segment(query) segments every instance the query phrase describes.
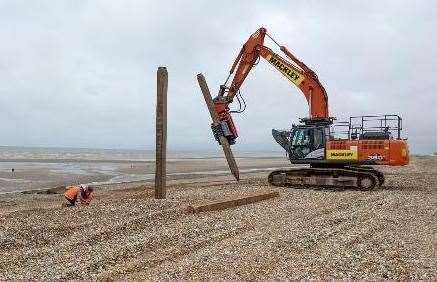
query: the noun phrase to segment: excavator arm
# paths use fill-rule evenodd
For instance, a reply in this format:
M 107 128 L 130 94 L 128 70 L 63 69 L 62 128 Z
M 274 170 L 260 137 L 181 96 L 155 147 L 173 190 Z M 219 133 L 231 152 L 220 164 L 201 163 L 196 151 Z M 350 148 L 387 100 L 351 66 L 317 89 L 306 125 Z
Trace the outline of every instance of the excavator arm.
M 278 44 L 267 32 L 266 28 L 260 28 L 253 34 L 249 38 L 240 51 L 231 68 L 227 79 L 224 84 L 220 86 L 219 94 L 214 99 L 215 109 L 220 119 L 221 123 L 220 127 L 212 128 L 217 140 L 218 133 L 226 136 L 231 144 L 235 144 L 235 140 L 238 136 L 236 128 L 233 122 L 229 105 L 233 102 L 234 98 L 238 93 L 244 81 L 249 73 L 261 57 L 268 61 L 276 69 L 296 86 L 300 89 L 302 93 L 305 97 L 309 106 L 309 119 L 314 120 L 321 120 L 329 118 L 328 107 L 328 97 L 324 88 L 318 79 L 316 74 L 307 66 L 299 60 L 285 47 Z M 264 40 L 266 35 L 276 43 L 288 59 L 280 56 L 264 45 Z M 234 73 L 233 79 L 229 87 L 225 85 Z

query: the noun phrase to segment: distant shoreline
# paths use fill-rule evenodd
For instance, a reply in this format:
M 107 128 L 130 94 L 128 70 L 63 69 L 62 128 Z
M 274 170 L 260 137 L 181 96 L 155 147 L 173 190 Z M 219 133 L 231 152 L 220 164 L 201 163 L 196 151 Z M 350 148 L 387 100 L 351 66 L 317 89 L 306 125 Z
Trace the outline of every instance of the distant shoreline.
M 153 159 L 139 160 L 111 159 L 0 159 L 0 162 L 6 162 L 10 163 L 14 162 L 19 163 L 19 162 L 32 163 L 151 163 L 156 161 Z M 168 158 L 168 162 L 174 162 L 188 160 L 215 160 L 224 159 L 224 157 L 220 157 L 190 157 L 172 158 Z M 242 157 L 236 157 L 236 159 L 281 159 L 286 158 L 281 156 L 252 156 L 254 157 L 247 156 Z

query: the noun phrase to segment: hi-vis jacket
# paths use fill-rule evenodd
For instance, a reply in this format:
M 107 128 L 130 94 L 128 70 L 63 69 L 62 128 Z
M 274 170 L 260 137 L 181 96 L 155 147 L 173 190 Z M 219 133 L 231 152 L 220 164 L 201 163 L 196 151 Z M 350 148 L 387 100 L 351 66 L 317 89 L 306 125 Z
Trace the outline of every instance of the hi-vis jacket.
M 67 186 L 65 191 L 64 194 L 65 198 L 69 200 L 76 200 L 79 195 L 81 196 L 80 200 L 82 204 L 89 204 L 91 201 L 93 197 L 93 192 L 86 196 L 83 192 L 82 194 L 81 191 L 80 186 Z

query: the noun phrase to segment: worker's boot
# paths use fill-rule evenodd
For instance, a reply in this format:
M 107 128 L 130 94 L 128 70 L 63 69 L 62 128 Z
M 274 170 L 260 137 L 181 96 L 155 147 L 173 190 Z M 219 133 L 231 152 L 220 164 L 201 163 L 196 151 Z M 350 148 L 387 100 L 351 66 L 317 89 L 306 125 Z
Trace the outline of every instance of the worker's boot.
M 73 207 L 76 205 L 74 203 L 66 202 L 67 203 L 63 203 L 62 206 L 64 208 Z

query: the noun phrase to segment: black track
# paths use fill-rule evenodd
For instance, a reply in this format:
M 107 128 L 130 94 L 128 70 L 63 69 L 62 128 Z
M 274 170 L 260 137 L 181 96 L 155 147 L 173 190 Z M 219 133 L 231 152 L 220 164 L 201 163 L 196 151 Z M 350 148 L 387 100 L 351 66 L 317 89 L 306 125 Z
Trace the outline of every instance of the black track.
M 365 190 L 369 190 L 381 185 L 384 183 L 384 177 L 382 173 L 370 167 L 351 167 L 338 168 L 301 168 L 282 170 L 277 170 L 270 173 L 268 177 L 268 181 L 270 185 L 281 187 L 292 186 L 301 186 L 303 189 L 309 186 L 328 187 L 333 187 L 356 188 Z M 338 181 L 336 185 L 326 185 L 322 179 L 325 179 L 331 177 L 333 182 Z M 340 177 L 355 178 L 354 183 L 339 181 Z M 290 179 L 296 180 L 290 183 Z M 306 183 L 311 181 L 311 184 Z

